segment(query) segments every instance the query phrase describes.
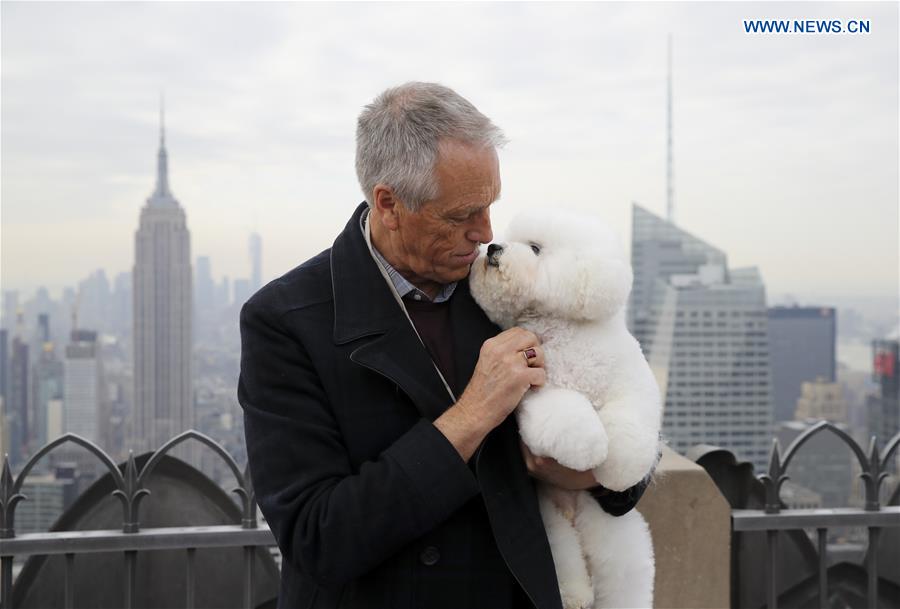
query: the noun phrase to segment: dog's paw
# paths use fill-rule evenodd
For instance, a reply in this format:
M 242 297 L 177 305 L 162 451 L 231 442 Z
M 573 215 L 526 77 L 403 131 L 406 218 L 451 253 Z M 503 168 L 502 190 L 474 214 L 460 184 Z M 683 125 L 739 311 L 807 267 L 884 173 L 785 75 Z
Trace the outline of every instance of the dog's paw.
M 655 444 L 648 448 L 636 449 L 629 449 L 613 442 L 609 448 L 606 460 L 601 464 L 593 469 L 594 478 L 606 488 L 618 492 L 626 490 L 641 481 L 651 471 L 657 456 L 657 448 Z
M 553 457 L 561 464 L 577 471 L 585 471 L 593 469 L 606 460 L 608 451 L 608 439 L 599 419 L 595 419 L 588 424 L 570 427 L 565 434 L 565 441 L 559 443 L 555 448 Z
M 535 455 L 551 457 L 567 467 L 581 471 L 587 471 L 601 463 L 606 457 L 608 440 L 603 424 L 593 406 L 584 394 L 570 389 L 555 387 L 545 387 L 538 391 L 528 392 L 517 410 L 520 433 L 524 442 Z
M 563 581 L 560 585 L 560 592 L 564 609 L 592 609 L 594 603 L 593 588 L 589 582 L 576 581 Z

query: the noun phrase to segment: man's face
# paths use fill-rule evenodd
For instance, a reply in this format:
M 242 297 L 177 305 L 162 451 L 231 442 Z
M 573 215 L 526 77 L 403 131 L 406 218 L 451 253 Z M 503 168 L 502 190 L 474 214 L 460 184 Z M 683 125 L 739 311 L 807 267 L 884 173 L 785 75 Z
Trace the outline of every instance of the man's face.
M 398 270 L 411 281 L 419 285 L 416 280 L 446 284 L 461 280 L 468 275 L 470 266 L 477 256 L 479 243 L 489 243 L 493 238 L 488 208 L 500 195 L 499 163 L 496 152 L 492 147 L 480 148 L 454 141 L 443 141 L 435 168 L 435 174 L 439 188 L 439 196 L 425 203 L 418 212 L 412 213 L 401 205 L 397 205 L 397 222 L 393 237 L 394 251 L 399 263 Z

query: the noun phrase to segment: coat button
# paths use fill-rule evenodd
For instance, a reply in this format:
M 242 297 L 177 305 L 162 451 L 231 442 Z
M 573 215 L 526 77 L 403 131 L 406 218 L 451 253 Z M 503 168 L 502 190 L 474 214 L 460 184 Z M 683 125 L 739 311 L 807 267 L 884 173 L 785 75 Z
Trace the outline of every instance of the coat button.
M 433 546 L 428 546 L 421 552 L 419 557 L 422 564 L 429 566 L 433 566 L 438 562 L 440 558 L 440 554 L 437 548 Z

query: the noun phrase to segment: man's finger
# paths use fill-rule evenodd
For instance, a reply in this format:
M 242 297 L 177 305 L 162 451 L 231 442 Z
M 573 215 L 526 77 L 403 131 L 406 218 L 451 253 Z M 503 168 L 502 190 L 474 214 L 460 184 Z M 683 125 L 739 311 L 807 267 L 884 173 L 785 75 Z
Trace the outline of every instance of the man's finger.
M 499 334 L 495 337 L 505 350 L 508 349 L 514 351 L 522 351 L 530 347 L 534 347 L 540 345 L 540 341 L 536 335 L 532 332 L 519 327 L 513 327 Z

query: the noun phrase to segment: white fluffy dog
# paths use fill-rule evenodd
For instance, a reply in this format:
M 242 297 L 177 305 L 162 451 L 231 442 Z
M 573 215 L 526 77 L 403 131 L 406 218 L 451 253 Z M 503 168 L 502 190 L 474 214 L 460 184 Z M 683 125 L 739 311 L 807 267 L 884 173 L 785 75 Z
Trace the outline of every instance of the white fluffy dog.
M 582 471 L 592 470 L 596 481 L 612 491 L 623 491 L 641 481 L 652 469 L 658 457 L 661 411 L 659 389 L 637 342 L 626 329 L 625 310 L 633 275 L 616 234 L 594 218 L 556 212 L 518 216 L 510 226 L 506 242 L 491 244 L 471 268 L 470 283 L 474 298 L 492 320 L 505 329 L 517 325 L 530 330 L 540 338 L 545 356 L 546 386 L 527 392 L 516 412 L 522 440 L 535 455 L 552 457 L 567 467 Z M 645 520 L 635 509 L 618 518 L 605 513 L 586 491 L 567 491 L 541 483 L 538 490 L 541 511 L 553 555 L 564 608 L 652 607 L 654 568 L 652 541 Z

